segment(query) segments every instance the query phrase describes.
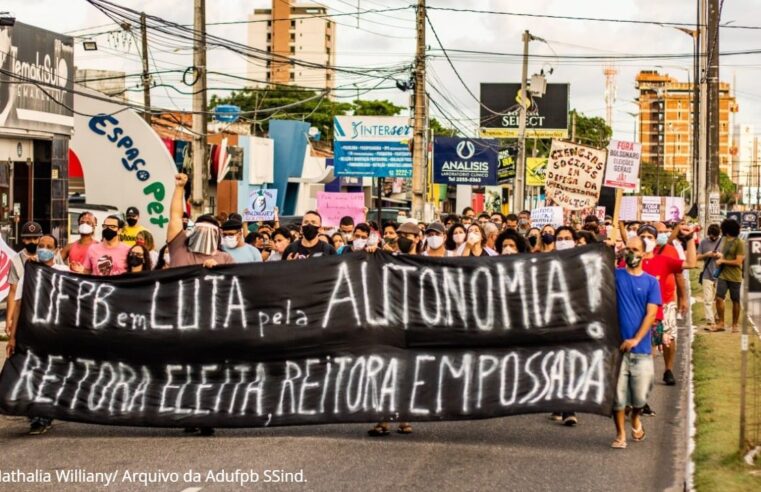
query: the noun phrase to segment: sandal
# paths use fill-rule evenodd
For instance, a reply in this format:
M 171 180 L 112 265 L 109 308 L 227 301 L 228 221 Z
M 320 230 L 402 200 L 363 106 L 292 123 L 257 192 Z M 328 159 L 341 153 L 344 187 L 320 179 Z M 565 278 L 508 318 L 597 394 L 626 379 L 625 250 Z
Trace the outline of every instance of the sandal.
M 738 327 L 734 326 L 731 329 L 731 333 L 739 333 L 740 331 Z
M 712 332 L 710 333 L 715 333 L 722 332 L 726 331 L 726 328 L 723 326 L 719 326 L 715 327 L 708 331 Z
M 372 429 L 368 430 L 368 435 L 373 437 L 377 437 L 388 436 L 390 433 L 387 426 L 381 423 L 375 425 Z
M 626 440 L 622 440 L 616 439 L 611 444 L 611 448 L 616 449 L 625 449 L 627 448 L 627 444 Z
M 411 434 L 413 431 L 411 424 L 407 423 L 403 423 L 401 424 L 400 424 L 398 429 L 397 432 L 401 434 Z
M 632 433 L 631 434 L 632 440 L 636 442 L 640 442 L 644 440 L 646 435 L 644 428 L 640 425 L 640 429 L 632 429 Z

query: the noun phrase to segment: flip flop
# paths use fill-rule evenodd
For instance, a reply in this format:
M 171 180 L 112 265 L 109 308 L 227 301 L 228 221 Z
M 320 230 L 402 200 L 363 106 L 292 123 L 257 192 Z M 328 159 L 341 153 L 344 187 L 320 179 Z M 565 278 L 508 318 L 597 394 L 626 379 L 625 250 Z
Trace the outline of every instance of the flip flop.
M 611 444 L 611 448 L 616 449 L 626 449 L 627 447 L 627 443 L 624 439 L 623 441 L 618 439 L 615 439 Z
M 414 431 L 413 430 L 412 426 L 408 423 L 404 423 L 406 424 L 401 424 L 397 430 L 398 433 L 403 434 L 410 434 Z
M 641 425 L 639 430 L 635 429 L 632 429 L 632 433 L 631 434 L 632 440 L 636 442 L 640 442 L 644 440 L 646 435 L 644 428 Z
M 373 437 L 377 437 L 388 436 L 390 433 L 387 427 L 384 426 L 380 424 L 379 424 L 372 428 L 373 429 L 368 430 L 368 435 Z

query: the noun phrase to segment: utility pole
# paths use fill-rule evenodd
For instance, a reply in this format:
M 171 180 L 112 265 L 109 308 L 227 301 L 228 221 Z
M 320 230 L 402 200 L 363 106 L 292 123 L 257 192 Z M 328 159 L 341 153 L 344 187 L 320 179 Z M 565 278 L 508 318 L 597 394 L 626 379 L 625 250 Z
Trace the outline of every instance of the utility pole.
M 191 200 L 192 210 L 194 218 L 204 213 L 204 207 L 205 199 L 204 195 L 206 155 L 207 151 L 207 129 L 206 112 L 207 108 L 206 95 L 206 40 L 205 17 L 205 0 L 194 0 L 194 51 L 193 60 L 196 78 L 192 86 L 193 94 L 193 106 L 192 126 L 193 130 L 192 153 L 193 162 Z
M 720 93 L 719 70 L 719 0 L 708 0 L 708 35 L 706 41 L 707 60 L 708 122 L 707 132 L 708 142 L 708 179 L 707 188 L 709 192 L 709 201 L 713 202 L 708 214 L 716 216 L 716 197 L 720 196 L 719 181 L 720 159 Z
M 427 124 L 426 83 L 426 58 L 425 49 L 426 7 L 425 0 L 418 0 L 416 16 L 417 38 L 415 70 L 414 115 L 413 162 L 412 191 L 412 205 L 411 216 L 419 220 L 424 219 L 425 197 L 425 179 L 427 175 L 427 152 L 426 129 Z
M 707 28 L 707 0 L 697 0 L 697 13 L 696 30 L 698 30 L 698 77 L 699 87 L 698 136 L 698 169 L 696 177 L 697 185 L 697 198 L 700 225 L 705 230 L 710 223 L 709 218 L 709 198 L 707 177 L 708 173 L 708 135 L 707 116 L 708 98 L 706 81 L 707 73 Z
M 519 116 L 519 132 L 518 153 L 516 165 L 516 176 L 514 181 L 513 202 L 510 212 L 517 213 L 524 209 L 525 199 L 524 200 L 525 188 L 526 160 L 526 151 L 525 147 L 527 116 L 527 109 L 526 104 L 528 100 L 527 88 L 528 66 L 529 43 L 532 38 L 528 30 L 523 33 L 522 39 L 524 44 L 523 51 Z
M 143 116 L 147 124 L 151 126 L 151 114 L 150 109 L 151 105 L 150 92 L 150 81 L 148 57 L 148 47 L 146 23 L 146 16 L 143 11 L 140 16 L 140 24 L 142 48 L 141 52 L 142 62 L 142 78 L 144 98 L 144 109 Z

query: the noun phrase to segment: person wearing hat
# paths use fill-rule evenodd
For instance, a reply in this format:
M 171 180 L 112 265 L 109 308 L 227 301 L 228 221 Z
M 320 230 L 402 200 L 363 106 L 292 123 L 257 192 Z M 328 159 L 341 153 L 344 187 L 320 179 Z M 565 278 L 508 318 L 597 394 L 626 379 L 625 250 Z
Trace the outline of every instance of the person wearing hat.
M 439 222 L 433 222 L 427 226 L 425 230 L 426 242 L 426 250 L 422 253 L 424 256 L 441 257 L 448 256 L 445 246 L 446 230 L 443 224 Z
M 132 206 L 127 208 L 126 213 L 126 221 L 127 225 L 123 228 L 120 237 L 121 242 L 130 247 L 134 246 L 136 243 L 137 236 L 139 232 L 146 230 L 146 228 L 138 224 L 140 215 L 137 207 Z
M 14 317 L 17 306 L 15 299 L 19 282 L 23 277 L 25 264 L 28 260 L 36 258 L 36 253 L 40 238 L 43 236 L 42 228 L 38 222 L 30 221 L 23 224 L 20 233 L 20 237 L 23 248 L 20 252 L 13 257 L 8 275 L 9 293 L 8 292 L 6 315 L 6 333 L 11 335 L 15 328 L 14 321 Z
M 263 261 L 260 251 L 256 248 L 248 244 L 244 241 L 243 230 L 243 223 L 237 217 L 229 219 L 222 224 L 222 247 L 223 251 L 231 255 L 236 263 L 250 263 Z
M 403 254 L 416 255 L 418 250 L 418 245 L 420 241 L 420 231 L 415 223 L 407 221 L 401 224 L 397 229 L 397 244 L 399 253 Z

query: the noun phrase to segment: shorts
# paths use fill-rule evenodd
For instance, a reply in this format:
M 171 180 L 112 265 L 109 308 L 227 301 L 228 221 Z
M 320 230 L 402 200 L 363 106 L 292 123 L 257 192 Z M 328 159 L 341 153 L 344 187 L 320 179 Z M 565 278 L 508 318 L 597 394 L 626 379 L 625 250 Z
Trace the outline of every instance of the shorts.
M 734 303 L 736 302 L 740 303 L 741 282 L 734 282 L 719 278 L 717 282 L 716 289 L 716 298 L 724 300 L 728 290 L 729 292 L 731 301 Z
M 638 409 L 642 408 L 646 405 L 654 380 L 654 366 L 652 354 L 638 354 L 630 353 L 624 353 L 617 384 L 616 398 L 614 410 L 624 410 L 627 406 Z
M 663 318 L 662 322 L 663 326 L 663 334 L 670 336 L 671 340 L 676 340 L 678 335 L 677 322 L 677 317 L 678 307 L 676 302 L 670 302 L 663 305 L 662 312 L 663 310 Z

